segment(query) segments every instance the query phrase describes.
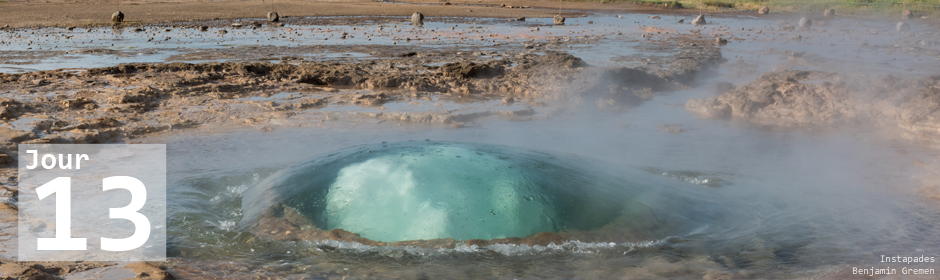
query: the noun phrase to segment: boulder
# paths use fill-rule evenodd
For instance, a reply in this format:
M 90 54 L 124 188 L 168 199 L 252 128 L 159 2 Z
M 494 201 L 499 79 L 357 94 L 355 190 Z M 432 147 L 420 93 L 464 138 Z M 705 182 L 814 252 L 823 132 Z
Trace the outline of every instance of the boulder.
M 769 14 L 769 8 L 767 7 L 761 7 L 758 11 L 759 14 Z
M 440 69 L 441 73 L 446 77 L 467 78 L 478 78 L 487 79 L 502 75 L 505 73 L 505 69 L 500 65 L 491 63 L 487 64 L 478 64 L 471 62 L 457 62 L 455 63 L 450 63 L 443 65 Z
M 692 22 L 693 25 L 702 25 L 707 23 L 705 19 L 704 15 L 700 15 L 696 17 Z
M 554 19 L 554 24 L 557 25 L 564 25 L 565 21 L 566 18 L 560 15 L 555 15 L 553 19 Z
M 424 17 L 422 13 L 418 12 L 416 12 L 412 14 L 411 20 L 413 24 L 423 24 Z
M 267 13 L 267 18 L 268 22 L 278 22 L 279 20 L 279 16 L 277 12 L 272 12 L 274 11 Z
M 111 22 L 115 24 L 119 24 L 123 22 L 124 18 L 124 14 L 120 11 L 117 11 L 111 15 Z
M 829 9 L 825 9 L 824 12 L 824 16 L 827 17 L 835 16 L 836 14 L 835 10 L 831 8 Z
M 805 17 L 802 17 L 799 22 L 799 27 L 804 28 L 810 28 L 812 25 L 812 21 L 809 19 Z
M 910 10 L 905 10 L 903 11 L 902 12 L 902 19 L 904 20 L 908 20 L 913 19 L 914 15 L 912 11 Z
M 902 32 L 908 32 L 910 31 L 910 27 L 906 22 L 900 21 L 902 22 L 898 22 L 896 26 L 897 31 Z

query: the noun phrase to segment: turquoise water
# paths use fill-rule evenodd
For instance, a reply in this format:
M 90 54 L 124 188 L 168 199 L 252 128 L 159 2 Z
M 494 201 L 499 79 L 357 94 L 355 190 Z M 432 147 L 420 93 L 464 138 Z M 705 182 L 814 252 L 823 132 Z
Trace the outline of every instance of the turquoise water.
M 678 228 L 688 229 L 717 221 L 709 217 L 712 203 L 703 200 L 696 202 L 701 212 L 694 213 L 679 203 L 690 200 L 676 193 L 677 189 L 692 193 L 701 192 L 693 185 L 682 185 L 630 167 L 612 168 L 603 164 L 568 156 L 497 145 L 453 142 L 407 141 L 358 146 L 331 153 L 275 173 L 249 189 L 243 199 L 243 227 L 254 224 L 264 211 L 280 204 L 296 209 L 322 230 L 343 229 L 372 240 L 388 242 L 453 238 L 459 240 L 523 237 L 542 232 L 591 231 L 618 222 L 643 232 L 658 231 L 665 234 L 684 234 Z

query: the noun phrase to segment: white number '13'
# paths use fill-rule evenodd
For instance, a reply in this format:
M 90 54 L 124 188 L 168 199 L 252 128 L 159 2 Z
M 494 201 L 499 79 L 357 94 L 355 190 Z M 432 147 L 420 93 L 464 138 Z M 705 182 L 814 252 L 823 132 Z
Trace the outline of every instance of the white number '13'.
M 131 192 L 131 203 L 123 208 L 109 208 L 109 218 L 130 220 L 136 227 L 132 237 L 115 239 L 101 237 L 101 249 L 108 251 L 127 251 L 135 249 L 141 246 L 149 239 L 151 228 L 150 221 L 142 214 L 138 212 L 144 205 L 147 197 L 146 189 L 143 183 L 134 177 L 124 176 L 111 176 L 103 179 L 103 191 L 121 188 Z M 71 210 L 70 203 L 70 193 L 71 177 L 59 177 L 35 189 L 40 200 L 54 193 L 56 194 L 56 229 L 54 238 L 38 238 L 37 243 L 38 250 L 86 250 L 87 243 L 85 238 L 72 238 L 70 223 Z

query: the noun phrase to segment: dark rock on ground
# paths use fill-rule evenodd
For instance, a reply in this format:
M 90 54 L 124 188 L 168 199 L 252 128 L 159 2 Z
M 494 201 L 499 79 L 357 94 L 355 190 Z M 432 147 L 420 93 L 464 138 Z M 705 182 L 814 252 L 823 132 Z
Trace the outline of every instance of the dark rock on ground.
M 901 18 L 904 20 L 910 20 L 914 18 L 914 15 L 912 11 L 910 10 L 904 10 L 903 12 L 902 10 Z
M 121 11 L 117 11 L 111 15 L 111 22 L 115 24 L 119 24 L 123 22 L 125 16 L 124 15 Z
M 799 22 L 799 27 L 804 29 L 809 28 L 812 26 L 812 21 L 806 17 L 802 17 Z
M 443 75 L 447 77 L 476 78 L 491 78 L 505 74 L 505 70 L 502 66 L 495 63 L 482 64 L 478 64 L 471 62 L 458 62 L 456 63 L 451 63 L 445 64 L 440 68 Z
M 735 87 L 732 83 L 728 82 L 720 82 L 716 84 L 714 88 L 714 92 L 719 95 L 735 89 Z
M 901 21 L 903 22 L 898 22 L 896 26 L 897 31 L 902 32 L 906 32 L 910 31 L 910 27 L 908 23 Z

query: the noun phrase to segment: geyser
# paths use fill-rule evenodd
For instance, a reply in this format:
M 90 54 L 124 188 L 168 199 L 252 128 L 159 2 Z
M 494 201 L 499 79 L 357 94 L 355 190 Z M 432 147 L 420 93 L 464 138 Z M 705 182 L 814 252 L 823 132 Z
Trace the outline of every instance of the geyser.
M 460 240 L 523 237 L 542 232 L 590 231 L 607 225 L 629 213 L 652 213 L 642 198 L 655 184 L 641 179 L 650 177 L 647 173 L 629 170 L 625 173 L 637 176 L 639 180 L 623 180 L 624 170 L 611 171 L 602 165 L 577 158 L 502 146 L 447 142 L 412 141 L 361 146 L 329 154 L 274 173 L 244 194 L 242 226 L 248 227 L 257 224 L 266 211 L 277 206 L 289 207 L 307 219 L 319 230 L 342 229 L 375 241 L 388 242 L 450 238 Z M 644 219 L 654 221 L 663 217 Z

